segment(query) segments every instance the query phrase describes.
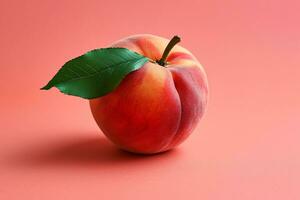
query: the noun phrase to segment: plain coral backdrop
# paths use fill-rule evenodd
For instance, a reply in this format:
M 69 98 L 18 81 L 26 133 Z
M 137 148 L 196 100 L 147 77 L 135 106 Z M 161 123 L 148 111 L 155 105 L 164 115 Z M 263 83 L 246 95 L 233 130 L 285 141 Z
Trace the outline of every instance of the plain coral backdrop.
M 143 1 L 134 0 L 122 1 L 112 0 L 108 1 L 30 0 L 26 1 L 0 0 L 0 55 L 1 59 L 0 100 L 0 199 L 8 200 L 111 199 L 174 199 L 229 200 L 293 200 L 300 199 L 299 189 L 300 181 L 300 51 L 300 3 L 296 0 L 243 0 L 227 0 Z M 87 101 L 61 94 L 54 89 L 49 92 L 39 90 L 67 60 L 82 54 L 91 49 L 107 46 L 114 41 L 126 36 L 138 33 L 151 33 L 169 38 L 178 33 L 182 38 L 181 45 L 190 50 L 199 60 L 207 71 L 210 88 L 210 100 L 206 115 L 190 138 L 176 150 L 160 155 L 143 157 L 125 153 L 116 149 L 111 143 L 107 141 L 92 119 Z

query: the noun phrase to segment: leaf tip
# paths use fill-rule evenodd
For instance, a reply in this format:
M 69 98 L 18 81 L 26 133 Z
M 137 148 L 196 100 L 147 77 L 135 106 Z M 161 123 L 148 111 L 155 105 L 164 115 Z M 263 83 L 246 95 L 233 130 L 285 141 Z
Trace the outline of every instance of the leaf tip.
M 48 90 L 52 87 L 48 85 L 48 84 L 43 87 L 39 89 L 41 90 Z

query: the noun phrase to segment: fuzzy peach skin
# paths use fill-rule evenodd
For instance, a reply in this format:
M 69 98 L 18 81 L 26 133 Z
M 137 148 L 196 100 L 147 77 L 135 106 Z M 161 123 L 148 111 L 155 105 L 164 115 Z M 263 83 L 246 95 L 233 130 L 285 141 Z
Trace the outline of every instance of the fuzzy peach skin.
M 164 67 L 156 63 L 148 62 L 140 69 L 131 73 L 125 77 L 119 86 L 112 92 L 102 97 L 90 100 L 90 107 L 95 120 L 102 131 L 110 140 L 122 149 L 132 152 L 147 154 L 162 152 L 173 148 L 183 142 L 191 133 L 204 113 L 207 104 L 208 88 L 206 75 L 202 67 L 197 60 L 189 51 L 178 45 L 176 45 L 171 51 L 167 59 L 167 65 Z M 122 47 L 127 48 L 145 56 L 155 61 L 160 59 L 169 40 L 157 36 L 146 34 L 141 35 L 135 35 L 118 41 L 111 46 L 116 47 Z

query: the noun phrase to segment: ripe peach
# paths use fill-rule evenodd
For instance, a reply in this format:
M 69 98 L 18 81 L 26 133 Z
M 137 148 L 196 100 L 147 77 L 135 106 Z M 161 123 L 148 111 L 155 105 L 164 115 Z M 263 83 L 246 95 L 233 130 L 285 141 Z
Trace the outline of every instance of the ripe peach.
M 156 62 L 148 62 L 141 68 L 133 72 L 126 76 L 118 87 L 112 92 L 102 97 L 90 100 L 90 107 L 95 120 L 102 131 L 110 140 L 122 149 L 132 152 L 148 154 L 162 152 L 170 149 L 178 145 L 188 137 L 197 124 L 204 112 L 207 104 L 208 90 L 207 79 L 204 70 L 197 60 L 189 51 L 176 44 L 163 63 Z M 132 36 L 118 41 L 111 46 L 116 47 L 124 47 L 143 55 L 149 58 L 153 61 L 157 61 L 161 60 L 164 50 L 168 44 L 169 40 L 157 36 L 145 34 Z

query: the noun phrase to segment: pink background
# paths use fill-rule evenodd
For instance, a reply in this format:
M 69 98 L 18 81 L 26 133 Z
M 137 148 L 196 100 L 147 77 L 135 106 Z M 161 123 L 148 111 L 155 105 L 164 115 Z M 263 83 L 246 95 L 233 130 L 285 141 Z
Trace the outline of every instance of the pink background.
M 130 199 L 178 199 L 227 200 L 299 200 L 300 170 L 300 45 L 300 1 L 234 0 L 219 1 L 215 0 L 154 1 L 118 1 L 114 0 L 98 1 L 70 0 L 58 1 L 26 1 L 0 0 L 0 54 L 1 58 L 0 101 L 0 199 L 5 200 L 18 199 L 29 200 Z M 39 90 L 66 61 L 91 49 L 103 47 L 120 38 L 137 33 L 150 33 L 170 38 L 176 33 L 182 37 L 181 45 L 192 51 L 206 69 L 210 85 L 210 99 L 208 111 L 195 132 L 185 143 L 175 150 L 161 155 L 144 157 L 125 153 L 118 150 L 104 138 L 92 118 L 87 101 L 61 94 L 54 89 L 48 92 Z

